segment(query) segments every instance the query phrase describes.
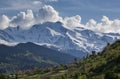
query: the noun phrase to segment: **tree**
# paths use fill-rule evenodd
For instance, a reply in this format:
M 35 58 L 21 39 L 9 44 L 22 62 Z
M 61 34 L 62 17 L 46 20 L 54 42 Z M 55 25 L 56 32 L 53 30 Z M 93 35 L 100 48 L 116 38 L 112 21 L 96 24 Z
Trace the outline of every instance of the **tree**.
M 78 73 L 74 73 L 73 79 L 78 79 L 79 76 Z
M 0 75 L 0 79 L 6 79 L 6 76 L 4 75 Z
M 74 64 L 79 64 L 77 62 L 77 58 L 74 58 Z
M 105 79 L 119 79 L 118 74 L 117 76 L 114 72 L 108 71 L 110 72 L 105 73 Z

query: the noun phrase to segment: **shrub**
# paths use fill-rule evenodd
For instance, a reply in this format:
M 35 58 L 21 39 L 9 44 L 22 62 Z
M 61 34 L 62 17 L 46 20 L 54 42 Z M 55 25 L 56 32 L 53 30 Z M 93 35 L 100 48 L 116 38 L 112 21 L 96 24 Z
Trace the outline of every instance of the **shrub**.
M 118 79 L 118 75 L 113 72 L 108 71 L 110 72 L 105 73 L 105 79 Z

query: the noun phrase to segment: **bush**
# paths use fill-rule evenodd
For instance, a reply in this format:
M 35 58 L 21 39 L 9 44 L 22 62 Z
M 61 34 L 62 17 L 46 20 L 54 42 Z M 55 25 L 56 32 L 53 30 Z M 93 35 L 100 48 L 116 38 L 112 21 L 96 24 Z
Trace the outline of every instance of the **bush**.
M 6 79 L 6 76 L 4 75 L 0 75 L 0 79 Z
M 107 72 L 105 75 L 105 79 L 118 79 L 118 75 L 113 72 Z

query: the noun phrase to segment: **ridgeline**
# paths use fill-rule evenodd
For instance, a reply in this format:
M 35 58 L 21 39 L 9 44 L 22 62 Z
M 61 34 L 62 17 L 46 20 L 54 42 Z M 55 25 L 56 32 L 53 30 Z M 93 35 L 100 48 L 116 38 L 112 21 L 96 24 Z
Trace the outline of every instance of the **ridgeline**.
M 108 43 L 107 45 L 102 52 L 96 53 L 94 50 L 91 55 L 87 56 L 81 60 L 79 61 L 75 58 L 73 63 L 68 65 L 61 64 L 57 66 L 54 67 L 52 64 L 51 67 L 42 69 L 43 68 L 37 68 L 37 67 L 33 70 L 23 71 L 19 71 L 16 73 L 16 77 L 14 78 L 10 78 L 13 79 L 120 79 L 120 40 L 116 41 L 115 43 L 111 44 Z M 1 75 L 2 79 L 7 79 L 10 75 Z M 5 76 L 5 78 L 3 77 Z

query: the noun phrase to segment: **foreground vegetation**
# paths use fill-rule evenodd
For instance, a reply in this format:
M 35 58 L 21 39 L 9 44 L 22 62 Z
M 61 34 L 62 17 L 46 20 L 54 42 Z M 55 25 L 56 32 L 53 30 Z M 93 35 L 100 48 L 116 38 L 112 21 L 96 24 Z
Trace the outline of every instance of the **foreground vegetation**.
M 120 79 L 120 41 L 117 41 L 113 44 L 108 44 L 102 52 L 99 52 L 97 55 L 95 51 L 93 51 L 91 55 L 87 56 L 81 60 L 79 61 L 78 62 L 76 58 L 75 58 L 73 63 L 68 65 L 65 65 L 61 64 L 57 66 L 54 67 L 51 63 L 51 67 L 42 69 L 41 68 L 37 68 L 37 66 L 35 69 L 26 71 L 21 71 L 17 72 L 15 77 L 14 79 Z M 1 75 L 0 77 L 3 77 L 1 78 L 0 79 L 8 79 L 6 78 L 10 76 L 8 75 Z M 10 78 L 12 79 L 14 78 Z

